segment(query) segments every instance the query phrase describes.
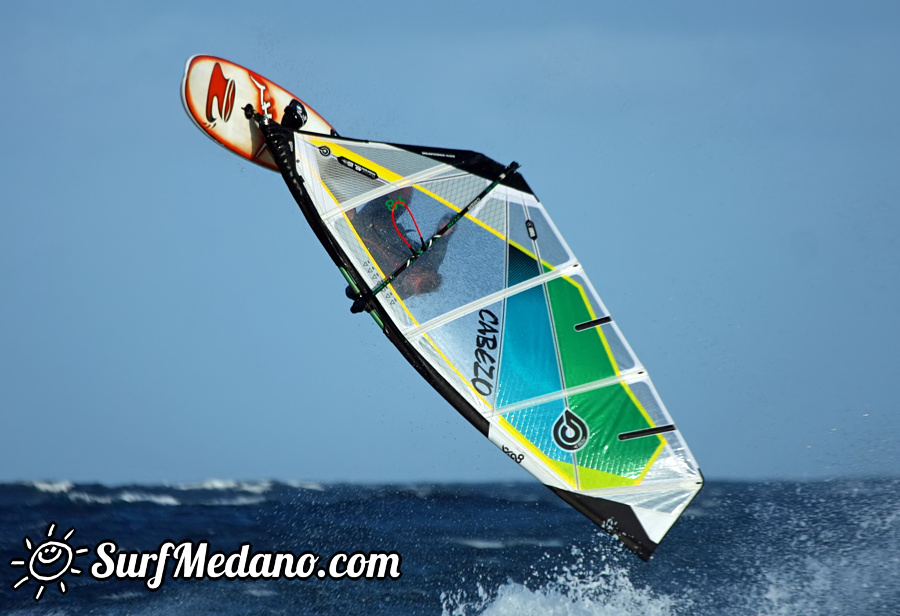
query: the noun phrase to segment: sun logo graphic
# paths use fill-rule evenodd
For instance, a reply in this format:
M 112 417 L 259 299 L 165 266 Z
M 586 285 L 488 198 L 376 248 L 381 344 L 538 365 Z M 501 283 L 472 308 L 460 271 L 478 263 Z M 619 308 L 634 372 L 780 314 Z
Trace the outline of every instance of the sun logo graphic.
M 65 574 L 80 575 L 81 571 L 73 566 L 75 558 L 90 551 L 89 547 L 80 547 L 75 549 L 66 542 L 75 534 L 75 528 L 71 528 L 60 541 L 52 537 L 57 524 L 50 522 L 46 534 L 47 539 L 35 545 L 28 536 L 24 537 L 24 544 L 31 554 L 27 561 L 16 559 L 10 561 L 11 567 L 27 567 L 28 573 L 13 584 L 12 588 L 16 590 L 33 578 L 38 584 L 34 597 L 35 601 L 39 601 L 45 591 L 45 585 L 57 582 L 60 593 L 64 594 L 67 589 L 65 582 L 61 579 Z

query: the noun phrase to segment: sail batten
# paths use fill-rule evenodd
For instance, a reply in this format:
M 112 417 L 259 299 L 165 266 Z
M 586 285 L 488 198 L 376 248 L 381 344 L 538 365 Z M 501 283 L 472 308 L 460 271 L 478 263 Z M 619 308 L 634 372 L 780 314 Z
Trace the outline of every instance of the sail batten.
M 639 367 L 613 377 L 580 385 L 575 387 L 561 389 L 551 393 L 512 404 L 495 407 L 488 416 L 494 416 L 506 414 L 515 411 L 583 393 L 609 386 L 640 381 L 646 373 L 641 365 Z
M 436 166 L 390 183 L 386 183 L 371 190 L 341 203 L 339 207 L 323 212 L 322 217 L 327 223 L 340 217 L 346 212 L 354 209 L 373 199 L 399 189 L 432 179 L 450 179 L 438 177 L 446 172 L 446 167 Z M 459 175 L 450 177 L 461 177 Z

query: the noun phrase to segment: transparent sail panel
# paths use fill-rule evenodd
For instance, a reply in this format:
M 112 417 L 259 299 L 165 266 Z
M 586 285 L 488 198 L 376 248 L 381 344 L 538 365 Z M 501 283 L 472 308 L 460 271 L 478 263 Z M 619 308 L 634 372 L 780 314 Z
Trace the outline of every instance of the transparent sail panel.
M 342 142 L 346 148 L 359 156 L 359 158 L 391 171 L 400 176 L 407 176 L 441 165 L 432 159 L 388 145 L 364 144 L 352 142 Z
M 358 170 L 363 168 L 344 157 L 330 156 L 320 156 L 319 165 L 321 180 L 332 195 L 337 203 L 341 203 L 365 193 L 384 186 L 385 181 L 376 177 L 372 177 L 363 172 Z
M 470 387 L 484 399 L 488 406 L 493 406 L 497 395 L 503 311 L 503 302 L 496 302 L 447 323 L 430 331 L 428 335 L 455 371 L 461 374 Z
M 646 476 L 647 481 L 669 480 L 675 477 L 694 476 L 699 475 L 699 470 L 680 432 L 674 431 L 658 435 L 666 442 L 666 447 Z M 630 384 L 629 388 L 636 400 L 655 426 L 673 425 L 673 421 L 666 410 L 658 393 L 649 378 L 645 376 Z
M 495 198 L 489 195 L 486 199 L 469 211 L 468 218 L 474 221 L 488 232 L 500 238 L 505 238 L 507 235 L 508 204 L 506 200 Z
M 432 341 L 430 336 L 424 336 L 411 341 L 414 347 L 438 372 L 449 384 L 467 400 L 472 407 L 482 414 L 486 414 L 489 410 L 488 404 L 481 395 L 476 392 L 467 378 L 458 370 L 457 366 L 448 361 L 447 357 L 442 350 Z
M 420 323 L 503 288 L 503 264 L 505 256 L 505 242 L 468 218 L 463 218 L 439 238 L 395 279 L 392 286 L 408 307 L 415 320 Z M 414 185 L 381 196 L 347 213 L 355 232 L 380 270 L 387 277 L 403 265 L 457 213 L 446 202 L 436 199 L 428 192 Z M 457 184 L 460 192 L 467 194 L 470 175 L 445 182 Z
M 676 514 L 684 509 L 699 489 L 699 485 L 696 489 L 690 490 L 681 489 L 663 490 L 648 492 L 641 492 L 629 494 L 623 494 L 604 497 L 626 504 L 669 514 Z
M 644 477 L 644 483 L 649 484 L 660 482 L 671 482 L 693 477 L 699 479 L 699 472 L 689 452 L 684 445 L 683 441 L 678 434 L 669 432 L 660 435 L 667 444 Z
M 311 199 L 317 211 L 320 215 L 339 204 L 333 194 L 327 190 L 326 186 L 321 179 L 321 171 L 319 167 L 320 154 L 318 148 L 311 143 L 303 135 L 296 135 L 294 140 L 296 159 L 296 169 L 303 178 L 305 188 L 309 191 Z
M 425 181 L 418 184 L 418 188 L 440 201 L 452 206 L 457 211 L 468 205 L 491 183 L 487 180 L 468 174 L 448 174 L 448 177 Z M 471 211 L 477 215 L 478 204 Z
M 655 425 L 668 425 L 672 423 L 671 418 L 665 410 L 659 397 L 655 389 L 650 382 L 649 378 L 645 377 L 630 383 L 629 389 L 639 403 Z
M 375 287 L 390 271 L 386 272 L 382 269 L 383 261 L 381 265 L 369 251 L 371 247 L 361 240 L 346 216 L 342 216 L 330 222 L 329 227 L 333 235 L 349 258 L 351 262 L 360 274 L 365 277 L 365 282 L 371 288 Z M 402 327 L 414 327 L 416 324 L 411 314 L 392 285 L 388 286 L 379 295 L 379 299 L 393 320 Z M 378 255 L 378 250 L 373 248 L 374 252 Z
M 560 267 L 575 260 L 574 257 L 561 240 L 543 208 L 535 200 L 526 198 L 524 195 L 511 193 L 509 197 L 509 239 L 512 246 L 517 248 L 531 259 L 539 259 L 540 266 L 539 273 L 543 273 Z
M 535 243 L 539 252 L 545 271 L 553 268 L 557 268 L 574 259 L 571 253 L 565 245 L 546 213 L 543 207 L 537 205 L 534 201 L 535 205 L 526 205 L 526 214 L 532 225 L 532 235 L 536 236 Z

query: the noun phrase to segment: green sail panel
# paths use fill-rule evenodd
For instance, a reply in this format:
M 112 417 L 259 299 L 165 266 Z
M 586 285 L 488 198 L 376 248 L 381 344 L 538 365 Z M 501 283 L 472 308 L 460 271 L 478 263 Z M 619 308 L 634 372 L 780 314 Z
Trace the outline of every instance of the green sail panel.
M 575 453 L 579 474 L 579 481 L 581 489 L 590 489 L 634 484 L 641 478 L 665 442 L 659 435 L 622 441 L 617 437 L 621 434 L 651 427 L 652 423 L 642 410 L 639 404 L 630 393 L 626 384 L 622 383 L 589 391 L 568 397 L 568 407 L 588 425 L 591 434 L 584 447 Z
M 551 304 L 558 348 L 562 364 L 565 386 L 568 388 L 612 377 L 619 373 L 599 326 L 576 332 L 575 326 L 592 320 L 596 317 L 591 311 L 584 290 L 568 277 L 553 279 L 546 284 Z

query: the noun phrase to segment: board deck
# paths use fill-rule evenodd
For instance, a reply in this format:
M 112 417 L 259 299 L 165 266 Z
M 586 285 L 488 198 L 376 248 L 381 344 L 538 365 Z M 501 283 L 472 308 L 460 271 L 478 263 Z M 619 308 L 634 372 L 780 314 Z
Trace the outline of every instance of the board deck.
M 218 143 L 238 155 L 271 170 L 277 170 L 277 166 L 266 148 L 266 141 L 253 123 L 244 116 L 243 108 L 248 104 L 252 105 L 255 111 L 267 116 L 280 123 L 284 115 L 284 110 L 295 98 L 305 107 L 308 117 L 303 130 L 325 134 L 336 134 L 333 128 L 316 112 L 298 97 L 262 76 L 230 61 L 207 55 L 196 55 L 187 60 L 181 91 L 183 104 L 188 114 L 201 131 Z

